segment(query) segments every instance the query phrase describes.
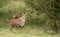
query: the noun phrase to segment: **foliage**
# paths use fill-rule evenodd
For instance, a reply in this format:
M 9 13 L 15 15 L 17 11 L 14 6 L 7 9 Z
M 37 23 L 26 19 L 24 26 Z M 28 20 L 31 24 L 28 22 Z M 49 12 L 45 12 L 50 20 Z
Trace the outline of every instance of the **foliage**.
M 57 25 L 59 24 L 57 23 L 60 18 L 59 17 L 59 15 L 60 13 L 59 13 L 60 12 L 60 5 L 59 5 L 59 0 L 39 0 L 37 1 L 37 0 L 28 0 L 27 1 L 25 0 L 26 3 L 27 3 L 28 6 L 32 7 L 34 9 L 37 11 L 38 11 L 37 14 L 41 14 L 41 13 L 45 12 L 47 17 L 47 21 L 49 21 L 49 22 L 47 22 L 46 26 L 50 27 L 51 26 L 52 29 L 54 30 L 55 32 L 58 32 L 58 26 Z M 51 25 L 49 26 L 49 24 Z M 48 20 L 48 19 L 50 19 Z M 33 16 L 33 15 L 32 15 Z M 38 16 L 39 16 L 39 15 Z M 37 17 L 36 17 L 37 18 Z M 52 21 L 51 20 L 52 20 Z M 50 23 L 51 23 L 51 24 Z
M 59 3 L 60 5 L 60 0 L 3 0 L 5 1 L 1 0 L 0 1 L 0 20 L 3 21 L 3 24 L 5 22 L 6 24 L 6 20 L 12 18 L 12 16 L 14 13 L 18 13 L 19 15 L 23 12 L 26 12 L 27 14 L 26 24 L 29 25 L 27 24 L 39 27 L 42 27 L 44 30 L 46 27 L 46 30 L 55 30 L 53 31 L 58 32 L 59 28 L 60 28 L 59 24 L 60 18 L 60 14 L 59 16 L 60 12 L 60 7 Z M 2 19 L 3 20 L 1 20 L 1 19 Z

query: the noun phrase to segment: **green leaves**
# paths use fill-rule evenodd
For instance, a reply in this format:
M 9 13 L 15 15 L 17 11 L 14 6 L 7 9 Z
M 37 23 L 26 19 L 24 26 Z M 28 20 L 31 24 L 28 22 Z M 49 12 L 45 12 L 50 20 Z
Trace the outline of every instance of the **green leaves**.
M 4 7 L 5 6 L 6 6 L 9 1 L 7 0 L 0 0 L 0 8 Z

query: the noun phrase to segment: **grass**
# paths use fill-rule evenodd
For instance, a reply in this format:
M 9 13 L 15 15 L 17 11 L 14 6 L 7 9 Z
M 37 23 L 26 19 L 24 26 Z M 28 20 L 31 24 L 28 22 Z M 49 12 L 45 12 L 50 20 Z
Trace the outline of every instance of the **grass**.
M 5 24 L 2 20 L 0 23 L 0 37 L 60 37 L 60 35 L 59 34 L 49 33 L 42 32 L 44 31 L 41 29 L 42 28 L 32 24 L 30 25 L 28 25 L 28 24 L 23 27 L 25 28 L 19 28 L 21 29 L 14 28 L 10 30 L 6 22 Z
M 52 34 L 45 33 L 39 28 L 34 28 L 30 26 L 25 26 L 24 28 L 20 29 L 14 28 L 10 30 L 7 26 L 7 28 L 1 28 L 3 29 L 0 28 L 1 29 L 0 32 L 0 37 L 60 37 L 60 35 L 59 34 L 55 34 L 51 35 Z
M 24 33 L 20 32 L 22 33 L 18 32 L 17 33 L 15 32 L 11 32 L 10 30 L 6 29 L 1 31 L 0 32 L 0 37 L 60 37 L 60 35 L 54 35 L 42 34 L 34 34 L 32 33 L 33 34 L 28 33 Z

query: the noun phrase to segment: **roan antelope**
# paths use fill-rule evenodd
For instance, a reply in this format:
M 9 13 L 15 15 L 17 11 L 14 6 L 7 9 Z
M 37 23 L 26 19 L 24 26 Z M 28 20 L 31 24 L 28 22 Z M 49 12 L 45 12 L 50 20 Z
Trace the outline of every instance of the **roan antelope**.
M 9 20 L 9 26 L 14 27 L 23 27 L 25 25 L 26 13 L 23 13 L 21 17 L 14 19 L 14 18 Z

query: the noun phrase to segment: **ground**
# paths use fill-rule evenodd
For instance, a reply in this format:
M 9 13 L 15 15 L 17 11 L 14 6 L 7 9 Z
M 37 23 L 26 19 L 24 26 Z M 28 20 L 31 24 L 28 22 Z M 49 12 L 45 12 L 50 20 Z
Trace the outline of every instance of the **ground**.
M 58 34 L 50 34 L 44 33 L 40 30 L 38 29 L 40 28 L 35 29 L 37 28 L 33 29 L 29 27 L 27 27 L 20 29 L 20 30 L 16 28 L 10 30 L 9 28 L 3 29 L 0 30 L 0 37 L 60 37 L 60 35 Z

